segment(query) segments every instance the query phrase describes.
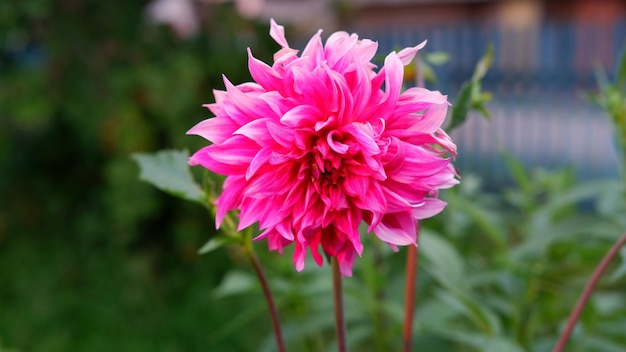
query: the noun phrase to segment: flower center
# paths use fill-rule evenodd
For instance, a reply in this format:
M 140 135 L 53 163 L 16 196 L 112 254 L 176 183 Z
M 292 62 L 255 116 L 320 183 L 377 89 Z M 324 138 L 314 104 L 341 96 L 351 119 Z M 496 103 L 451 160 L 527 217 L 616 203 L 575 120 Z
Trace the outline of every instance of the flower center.
M 342 143 L 344 138 L 343 134 L 339 131 L 334 130 L 326 134 L 320 134 L 316 139 L 309 162 L 311 181 L 316 192 L 328 208 L 332 209 L 343 208 L 347 205 L 345 196 L 342 192 L 342 187 L 346 174 L 346 170 L 344 166 L 344 162 L 349 155 L 348 152 L 349 146 Z

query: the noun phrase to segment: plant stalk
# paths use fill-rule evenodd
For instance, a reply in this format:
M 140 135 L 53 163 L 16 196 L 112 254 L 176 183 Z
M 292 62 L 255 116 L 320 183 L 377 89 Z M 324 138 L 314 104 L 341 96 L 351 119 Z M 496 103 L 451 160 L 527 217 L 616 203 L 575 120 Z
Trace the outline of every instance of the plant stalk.
M 579 299 L 569 317 L 565 329 L 561 334 L 552 352 L 562 352 L 565 348 L 572 332 L 585 305 L 596 286 L 600 278 L 612 260 L 619 252 L 620 248 L 626 244 L 626 233 L 624 233 L 621 238 L 617 240 L 613 246 L 598 265 L 590 278 L 586 284 L 582 293 Z
M 261 264 L 252 247 L 251 242 L 243 245 L 246 253 L 252 265 L 261 284 L 263 293 L 266 301 L 270 316 L 277 347 L 277 351 L 282 352 L 286 352 L 281 330 L 279 317 L 269 286 L 267 279 L 265 275 Z
M 418 258 L 418 253 L 417 246 L 413 245 L 409 245 L 407 249 L 406 268 L 405 291 L 405 302 L 403 332 L 403 351 L 407 352 L 411 351 L 412 345 L 413 318 L 415 303 L 416 282 L 417 274 L 416 269 Z
M 416 245 L 409 245 L 407 249 L 406 268 L 405 291 L 405 299 L 403 333 L 403 352 L 407 352 L 411 351 L 412 345 L 413 318 L 415 303 L 416 281 L 417 275 L 416 269 L 418 257 L 417 244 L 417 239 L 416 241 Z M 415 58 L 416 80 L 417 87 L 425 87 L 424 73 L 423 72 L 419 52 Z M 419 226 L 417 229 L 419 233 Z
M 336 335 L 338 348 L 338 352 L 347 352 L 348 350 L 346 340 L 346 326 L 344 314 L 343 299 L 342 276 L 337 258 L 333 256 L 331 258 L 333 274 L 333 299 L 334 297 Z
M 382 302 L 385 300 L 385 291 L 379 282 L 379 276 L 384 267 L 383 255 L 381 246 L 383 242 L 375 240 L 372 244 L 373 255 L 374 261 L 373 260 L 374 267 L 367 269 L 374 272 L 373 275 L 375 276 L 373 281 L 372 288 L 374 292 L 375 301 L 374 316 L 376 348 L 377 351 L 383 351 L 388 350 L 386 339 L 386 315 L 385 315 Z

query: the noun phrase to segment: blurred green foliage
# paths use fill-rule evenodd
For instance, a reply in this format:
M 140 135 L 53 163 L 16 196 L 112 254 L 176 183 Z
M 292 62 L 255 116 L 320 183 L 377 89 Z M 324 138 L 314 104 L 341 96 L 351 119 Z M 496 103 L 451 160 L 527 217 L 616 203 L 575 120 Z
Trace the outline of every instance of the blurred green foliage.
M 504 155 L 515 184 L 504 189 L 502 195 L 482 191 L 481 179 L 475 175 L 464 175 L 461 186 L 443 193 L 449 207 L 443 213 L 422 223 L 420 235 L 420 267 L 414 334 L 416 350 L 475 351 L 511 352 L 516 351 L 545 351 L 551 348 L 593 268 L 626 226 L 626 186 L 619 179 L 577 183 L 571 170 L 528 170 L 512 156 Z M 354 277 L 344 279 L 345 304 L 349 343 L 352 349 L 359 351 L 400 351 L 403 316 L 405 248 L 397 254 L 362 228 L 365 251 L 355 264 Z M 264 253 L 264 264 L 270 273 L 268 277 L 281 313 L 283 332 L 289 351 L 322 351 L 335 349 L 331 277 L 329 266 L 318 268 L 311 259 L 302 273 L 294 272 L 289 253 L 283 256 Z M 626 299 L 623 295 L 626 285 L 626 248 L 588 303 L 568 351 L 621 351 L 626 345 Z M 210 298 L 220 302 L 233 298 L 247 303 L 260 296 L 257 280 L 250 268 L 240 267 L 228 271 Z M 254 329 L 251 319 L 268 314 L 261 301 L 236 312 L 213 336 L 219 338 Z M 168 174 L 172 172 L 172 158 L 178 159 L 177 165 L 184 165 L 185 153 L 170 151 L 143 157 L 142 166 Z M 189 185 L 180 188 L 185 172 L 176 172 L 178 177 L 164 185 L 162 178 L 152 177 L 147 181 L 171 192 L 183 194 L 172 188 L 187 189 Z M 236 243 L 229 232 L 209 240 L 207 257 L 215 255 L 221 246 Z M 273 338 L 268 331 L 260 345 L 251 342 L 250 350 L 276 351 Z M 241 243 L 229 248 L 236 253 Z
M 236 301 L 212 301 L 210 294 L 230 265 L 238 266 L 237 258 L 228 258 L 226 251 L 200 258 L 196 251 L 213 231 L 212 219 L 200 208 L 161 193 L 137 181 L 138 168 L 130 157 L 130 153 L 156 150 L 166 147 L 197 148 L 201 140 L 185 135 L 185 131 L 209 114 L 201 105 L 212 101 L 212 88 L 223 88 L 222 73 L 234 82 L 248 81 L 246 47 L 253 46 L 255 55 L 266 61 L 277 48 L 267 34 L 268 26 L 240 18 L 230 4 L 203 7 L 203 29 L 191 40 L 181 40 L 166 27 L 148 24 L 144 11 L 147 1 L 30 0 L 26 1 L 0 1 L 0 258 L 0 347 L 22 351 L 136 351 L 225 350 L 248 350 L 249 343 L 232 334 L 216 339 L 212 335 L 242 302 Z M 267 330 L 259 329 L 246 332 L 252 340 L 261 340 Z M 252 319 L 262 324 L 263 318 Z
M 589 98 L 607 113 L 613 125 L 614 131 L 614 143 L 618 157 L 620 161 L 620 171 L 626 183 L 626 47 L 622 52 L 620 60 L 617 63 L 615 70 L 615 76 L 613 81 L 609 81 L 603 69 L 599 67 L 595 69 L 598 88 L 597 92 L 588 94 Z

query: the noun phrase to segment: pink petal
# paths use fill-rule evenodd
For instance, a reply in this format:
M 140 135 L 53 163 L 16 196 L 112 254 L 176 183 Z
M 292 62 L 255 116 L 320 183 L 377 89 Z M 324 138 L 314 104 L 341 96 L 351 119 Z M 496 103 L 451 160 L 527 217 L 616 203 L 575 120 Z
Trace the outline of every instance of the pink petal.
M 343 252 L 342 252 L 338 259 L 340 268 L 340 271 L 343 276 L 351 277 L 352 275 L 352 267 L 354 262 L 355 256 L 355 251 L 353 250 L 347 250 Z
M 292 128 L 296 128 L 304 126 L 311 126 L 319 119 L 320 113 L 316 107 L 308 105 L 299 105 L 288 111 L 280 118 L 280 122 L 287 126 Z
M 289 47 L 288 43 L 285 37 L 284 27 L 282 25 L 278 25 L 274 20 L 274 18 L 270 19 L 270 35 L 281 47 L 285 48 Z
M 318 30 L 316 34 L 311 38 L 303 51 L 301 55 L 303 59 L 305 58 L 309 65 L 308 66 L 312 69 L 323 60 L 324 56 L 323 47 L 321 39 L 321 35 L 322 31 Z
M 252 78 L 266 90 L 275 90 L 279 88 L 282 84 L 282 78 L 280 74 L 276 72 L 273 68 L 269 66 L 265 63 L 255 58 L 252 54 L 250 49 L 248 47 L 248 67 Z
M 424 40 L 423 42 L 418 45 L 414 47 L 408 48 L 406 48 L 402 50 L 397 54 L 403 65 L 407 65 L 412 62 L 414 58 L 418 51 L 425 47 L 427 40 Z
M 376 53 L 378 47 L 378 43 L 367 39 L 362 39 L 357 45 L 358 52 L 360 57 L 362 61 L 369 64 L 373 66 L 370 62 L 374 57 Z
M 298 241 L 295 241 L 294 247 L 293 262 L 294 266 L 298 272 L 304 271 L 303 270 L 305 266 L 306 247 Z
M 239 176 L 230 176 L 225 179 L 223 187 L 225 189 L 215 203 L 217 207 L 216 218 L 216 228 L 219 229 L 227 211 L 236 209 L 243 197 L 243 190 L 245 186 L 245 180 Z
M 422 133 L 433 133 L 439 129 L 444 121 L 446 117 L 447 113 L 447 105 L 440 105 L 438 106 L 434 106 L 426 111 L 423 116 L 421 120 L 417 123 L 410 127 L 409 131 L 418 131 Z
M 224 76 L 223 77 L 224 83 L 226 87 L 228 95 L 228 104 L 224 104 L 222 111 L 237 123 L 243 125 L 255 119 L 274 116 L 274 112 L 268 104 L 262 99 L 252 94 L 246 93 L 234 85 Z
M 237 125 L 230 119 L 222 117 L 217 117 L 204 120 L 200 122 L 186 132 L 189 134 L 198 135 L 214 143 L 220 144 L 227 140 L 237 128 Z
M 447 203 L 443 201 L 436 198 L 425 198 L 422 204 L 417 206 L 412 209 L 412 214 L 415 219 L 418 220 L 429 218 L 434 216 L 441 212 L 445 207 Z
M 246 168 L 245 163 L 235 163 L 237 162 L 226 163 L 215 159 L 212 155 L 214 149 L 218 147 L 215 144 L 199 150 L 190 157 L 188 161 L 189 165 L 193 166 L 200 165 L 216 173 L 224 175 L 237 175 L 243 173 Z
M 291 173 L 288 171 L 290 167 L 289 165 L 276 166 L 273 173 L 271 172 L 261 173 L 255 176 L 249 181 L 244 194 L 249 197 L 260 199 L 267 197 L 286 193 L 289 191 L 289 187 L 293 182 Z
M 268 164 L 271 156 L 273 152 L 271 148 L 263 148 L 257 153 L 251 161 L 245 175 L 245 179 L 248 180 L 264 165 Z
M 344 154 L 348 151 L 349 147 L 348 145 L 342 143 L 335 140 L 334 137 L 341 134 L 340 132 L 335 130 L 336 131 L 331 131 L 327 136 L 327 142 L 331 149 L 336 152 L 340 154 Z
M 358 40 L 358 36 L 354 34 L 350 35 L 346 32 L 339 31 L 331 34 L 327 40 L 325 50 L 325 56 L 327 57 L 329 66 L 341 72 L 345 71 L 345 67 L 336 67 L 336 64 L 349 52 L 353 49 Z
M 367 195 L 367 191 L 369 184 L 370 178 L 366 176 L 362 176 L 353 174 L 349 172 L 343 183 L 343 188 L 347 195 L 354 197 L 364 197 Z
M 402 63 L 395 53 L 393 52 L 386 56 L 384 63 L 385 71 L 385 89 L 386 101 L 387 105 L 395 104 L 397 102 L 401 88 L 402 88 L 402 82 L 404 71 Z
M 376 236 L 385 242 L 395 245 L 416 245 L 417 232 L 416 231 L 416 222 L 410 213 L 404 212 L 396 213 L 386 214 L 378 226 L 374 230 Z

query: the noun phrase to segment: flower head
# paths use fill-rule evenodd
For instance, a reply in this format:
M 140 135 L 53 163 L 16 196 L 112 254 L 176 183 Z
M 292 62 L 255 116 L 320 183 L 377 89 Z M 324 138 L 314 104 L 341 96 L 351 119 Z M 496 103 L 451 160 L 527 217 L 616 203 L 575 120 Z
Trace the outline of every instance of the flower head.
M 438 92 L 416 87 L 402 91 L 403 68 L 426 43 L 389 54 L 384 61 L 384 66 L 377 71 L 371 61 L 377 50 L 377 43 L 345 32 L 334 32 L 323 45 L 320 30 L 313 36 L 300 55 L 288 45 L 283 28 L 271 20 L 270 36 L 282 47 L 274 56 L 274 64 L 270 66 L 256 59 L 249 50 L 248 66 L 254 81 L 235 86 L 224 77 L 226 91 L 214 91 L 216 103 L 206 105 L 216 116 L 196 124 L 188 133 L 202 136 L 213 143 L 191 155 L 189 162 L 226 176 L 221 196 L 215 201 L 218 209 L 216 223 L 218 228 L 227 211 L 239 210 L 239 230 L 258 222 L 262 232 L 256 239 L 266 238 L 270 249 L 281 252 L 285 246 L 294 243 L 293 262 L 298 271 L 303 271 L 307 248 L 320 266 L 323 260 L 319 250 L 320 246 L 326 255 L 337 257 L 343 275 L 350 275 L 355 257 L 362 254 L 363 248 L 358 227 L 363 221 L 378 238 L 392 246 L 416 244 L 416 224 L 418 220 L 436 215 L 446 203 L 436 198 L 438 190 L 459 183 L 449 159 L 455 155 L 456 148 L 449 136 L 440 129 L 448 108 L 447 97 Z

